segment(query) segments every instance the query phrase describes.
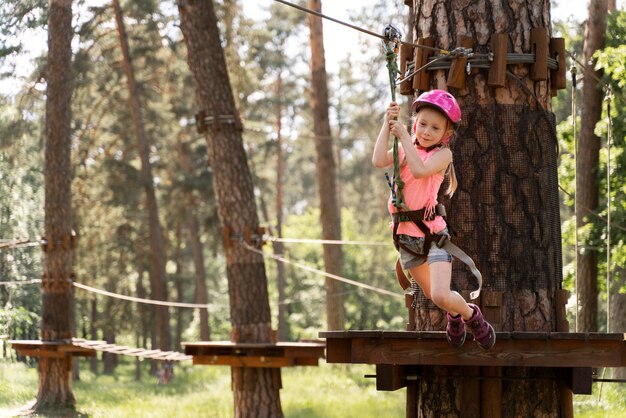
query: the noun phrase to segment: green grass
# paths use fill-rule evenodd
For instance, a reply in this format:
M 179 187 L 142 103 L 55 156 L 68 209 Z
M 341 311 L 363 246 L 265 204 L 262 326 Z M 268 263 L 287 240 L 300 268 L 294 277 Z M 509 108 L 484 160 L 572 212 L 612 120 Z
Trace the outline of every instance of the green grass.
M 155 378 L 147 374 L 147 362 L 143 363 L 144 370 L 142 382 L 134 380 L 134 364 L 122 363 L 118 368 L 115 375 L 95 375 L 88 370 L 87 362 L 81 363 L 81 380 L 73 383 L 73 390 L 77 403 L 75 416 L 112 418 L 119 417 L 203 417 L 228 418 L 233 416 L 233 399 L 230 384 L 230 370 L 226 367 L 192 366 L 188 365 L 176 367 L 174 380 L 168 385 L 158 385 Z M 346 417 L 405 417 L 405 391 L 385 392 L 376 392 L 374 379 L 366 379 L 363 375 L 375 373 L 373 366 L 359 365 L 355 366 L 333 365 L 323 363 L 318 367 L 305 367 L 282 369 L 283 388 L 280 393 L 283 412 L 287 418 Z M 38 384 L 37 371 L 20 363 L 11 363 L 0 361 L 0 417 L 13 416 L 9 413 L 35 400 Z M 575 416 L 585 418 L 607 418 L 626 416 L 626 385 L 612 384 L 595 384 L 593 396 L 575 395 Z

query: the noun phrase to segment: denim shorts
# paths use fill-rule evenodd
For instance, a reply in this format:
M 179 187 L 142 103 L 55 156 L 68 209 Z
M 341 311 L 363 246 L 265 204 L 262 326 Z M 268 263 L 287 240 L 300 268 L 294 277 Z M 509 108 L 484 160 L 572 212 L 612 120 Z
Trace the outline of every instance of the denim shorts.
M 402 234 L 398 234 L 398 240 L 403 245 L 399 248 L 400 260 L 403 269 L 407 270 L 423 264 L 427 262 L 429 265 L 436 262 L 446 262 L 450 263 L 452 260 L 452 256 L 444 249 L 438 247 L 433 241 L 427 254 L 424 254 L 424 247 L 425 239 L 422 237 L 414 237 Z M 412 251 L 420 255 L 419 256 L 408 252 L 402 246 L 409 248 Z M 447 229 L 444 229 L 437 234 L 447 235 Z

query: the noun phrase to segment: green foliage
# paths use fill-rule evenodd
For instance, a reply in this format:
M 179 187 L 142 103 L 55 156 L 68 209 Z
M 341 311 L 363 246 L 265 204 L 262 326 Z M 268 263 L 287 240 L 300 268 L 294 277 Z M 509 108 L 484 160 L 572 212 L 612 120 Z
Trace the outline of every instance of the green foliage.
M 174 378 L 168 385 L 157 385 L 155 377 L 149 377 L 147 361 L 142 363 L 143 376 L 141 381 L 134 380 L 134 363 L 124 360 L 114 375 L 95 375 L 87 370 L 87 360 L 81 360 L 80 380 L 73 383 L 78 413 L 94 417 L 159 417 L 163 416 L 192 417 L 209 415 L 216 418 L 232 417 L 233 403 L 229 368 L 225 367 L 197 366 L 176 366 Z M 363 378 L 367 374 L 374 374 L 374 366 L 360 365 L 340 366 L 323 363 L 318 367 L 305 367 L 282 369 L 281 403 L 285 417 L 302 418 L 317 417 L 332 418 L 355 417 L 404 416 L 406 391 L 376 392 L 375 380 Z M 0 360 L 0 415 L 4 416 L 27 404 L 36 395 L 37 373 L 35 368 L 28 368 L 23 365 Z M 576 417 L 591 418 L 623 416 L 626 412 L 626 389 L 623 385 L 593 383 L 593 395 L 574 395 L 574 409 Z

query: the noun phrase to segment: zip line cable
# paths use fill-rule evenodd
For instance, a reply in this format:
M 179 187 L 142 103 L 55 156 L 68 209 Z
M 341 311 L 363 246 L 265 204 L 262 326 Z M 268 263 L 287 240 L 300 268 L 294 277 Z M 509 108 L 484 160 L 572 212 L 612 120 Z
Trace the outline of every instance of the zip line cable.
M 332 21 L 336 23 L 378 38 L 386 41 L 386 36 L 359 27 L 342 21 L 338 19 L 328 16 L 316 11 L 288 2 L 284 0 L 274 0 L 274 1 L 294 8 L 307 13 Z M 450 51 L 430 46 L 411 43 L 409 42 L 399 41 L 404 45 L 430 50 L 445 55 L 449 55 Z
M 359 241 L 341 240 L 310 239 L 286 238 L 280 238 L 272 236 L 264 236 L 263 240 L 270 242 L 295 243 L 314 243 L 336 245 L 351 245 L 374 246 L 388 246 L 388 243 Z
M 245 249 L 258 254 L 265 258 L 269 258 L 288 264 L 295 266 L 304 270 L 318 274 L 329 278 L 349 284 L 382 294 L 400 298 L 404 298 L 404 294 L 397 293 L 366 284 L 330 273 L 290 260 L 278 255 L 267 254 L 260 250 L 242 241 L 240 243 Z

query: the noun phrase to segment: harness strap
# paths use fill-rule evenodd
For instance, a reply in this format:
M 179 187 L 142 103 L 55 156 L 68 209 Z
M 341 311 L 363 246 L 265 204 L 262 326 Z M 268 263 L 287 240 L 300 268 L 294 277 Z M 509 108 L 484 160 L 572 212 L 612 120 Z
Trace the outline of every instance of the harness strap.
M 424 209 L 419 210 L 393 213 L 393 236 L 394 244 L 397 250 L 401 248 L 413 255 L 420 256 L 424 254 L 418 254 L 405 246 L 399 241 L 397 231 L 400 222 L 404 222 L 411 221 L 424 233 L 425 237 L 424 248 L 429 252 L 431 245 L 432 241 L 440 248 L 444 249 L 469 267 L 472 273 L 476 277 L 478 284 L 478 290 L 469 293 L 472 300 L 479 297 L 482 287 L 482 276 L 471 257 L 456 245 L 451 242 L 448 235 L 432 234 L 429 229 L 424 223 Z M 438 204 L 434 213 L 428 220 L 432 220 L 436 215 L 445 216 L 445 208 L 442 204 Z M 398 276 L 399 281 L 404 290 L 409 286 L 405 287 L 407 283 L 406 276 L 402 277 Z M 398 265 L 395 270 L 398 271 Z

